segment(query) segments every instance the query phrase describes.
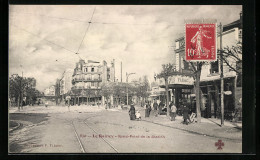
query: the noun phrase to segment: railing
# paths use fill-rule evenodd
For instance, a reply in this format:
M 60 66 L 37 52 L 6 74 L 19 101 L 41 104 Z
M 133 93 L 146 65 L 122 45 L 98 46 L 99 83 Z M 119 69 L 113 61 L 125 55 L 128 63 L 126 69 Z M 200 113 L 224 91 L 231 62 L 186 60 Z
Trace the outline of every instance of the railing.
M 87 78 L 73 78 L 72 81 L 78 82 L 83 81 L 87 81 L 91 82 L 96 81 L 100 81 L 101 83 L 102 79 L 100 78 L 93 78 L 95 79 Z

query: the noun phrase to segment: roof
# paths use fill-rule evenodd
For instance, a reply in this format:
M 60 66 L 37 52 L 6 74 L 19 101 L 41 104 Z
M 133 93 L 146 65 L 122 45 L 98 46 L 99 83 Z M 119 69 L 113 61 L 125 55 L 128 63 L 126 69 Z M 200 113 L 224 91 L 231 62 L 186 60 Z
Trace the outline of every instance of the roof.
M 242 24 L 240 19 L 239 19 L 235 21 L 223 26 L 223 32 L 224 32 L 231 29 L 236 28 L 242 29 L 240 28 L 242 28 Z

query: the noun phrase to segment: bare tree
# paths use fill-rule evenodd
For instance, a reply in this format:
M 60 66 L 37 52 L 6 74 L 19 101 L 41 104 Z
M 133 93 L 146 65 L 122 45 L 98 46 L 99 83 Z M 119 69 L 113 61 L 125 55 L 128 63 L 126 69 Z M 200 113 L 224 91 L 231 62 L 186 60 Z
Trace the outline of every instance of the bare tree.
M 205 62 L 195 62 L 197 63 L 193 62 L 190 62 L 190 63 L 192 67 L 193 72 L 194 72 L 193 76 L 192 76 L 195 82 L 194 84 L 196 99 L 196 108 L 197 118 L 197 122 L 200 123 L 201 121 L 201 109 L 200 111 L 201 104 L 201 100 L 202 96 L 201 98 L 200 82 L 201 70 L 204 63 Z M 195 67 L 194 63 L 197 65 Z
M 237 42 L 237 44 L 235 46 L 229 47 L 228 46 L 223 48 L 222 52 L 223 56 L 222 54 L 223 61 L 232 71 L 236 72 L 239 79 L 239 81 L 241 81 L 242 75 L 242 44 L 241 42 Z M 221 50 L 217 51 L 220 52 L 220 51 Z
M 156 76 L 159 78 L 164 78 L 165 82 L 165 86 L 166 100 L 167 114 L 168 118 L 170 116 L 169 101 L 169 97 L 168 92 L 169 88 L 168 83 L 168 78 L 173 74 L 171 73 L 175 72 L 175 68 L 173 64 L 169 63 L 168 64 L 164 64 L 162 65 L 162 69 L 161 73 Z

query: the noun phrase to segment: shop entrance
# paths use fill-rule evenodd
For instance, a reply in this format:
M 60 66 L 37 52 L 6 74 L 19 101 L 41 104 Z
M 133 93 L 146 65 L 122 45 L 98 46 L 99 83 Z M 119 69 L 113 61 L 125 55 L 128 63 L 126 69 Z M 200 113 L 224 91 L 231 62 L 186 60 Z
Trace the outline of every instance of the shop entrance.
M 205 113 L 204 117 L 207 118 L 217 118 L 217 109 L 218 111 L 216 94 L 215 91 L 210 91 L 208 95 L 207 94 L 207 99 Z

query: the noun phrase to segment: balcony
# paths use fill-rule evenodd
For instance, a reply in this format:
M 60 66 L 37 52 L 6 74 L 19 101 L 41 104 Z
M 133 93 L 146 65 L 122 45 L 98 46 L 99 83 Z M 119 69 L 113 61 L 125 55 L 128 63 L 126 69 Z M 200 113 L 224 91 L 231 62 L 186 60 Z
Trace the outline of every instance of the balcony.
M 89 78 L 85 79 L 87 78 L 73 78 L 72 81 L 72 83 L 77 82 L 83 82 L 81 81 L 86 82 L 102 82 L 102 79 L 101 78 L 97 78 L 93 79 Z

